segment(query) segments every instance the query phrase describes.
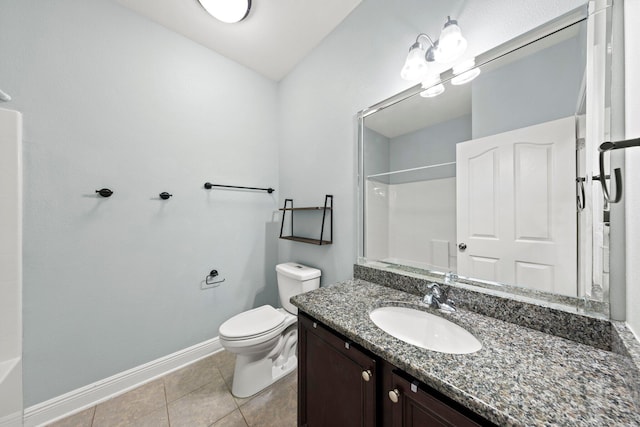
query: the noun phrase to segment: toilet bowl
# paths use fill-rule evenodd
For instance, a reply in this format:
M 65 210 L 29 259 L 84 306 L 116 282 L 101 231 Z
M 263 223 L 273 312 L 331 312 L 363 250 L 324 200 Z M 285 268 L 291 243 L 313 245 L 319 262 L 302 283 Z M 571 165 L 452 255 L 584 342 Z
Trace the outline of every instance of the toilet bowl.
M 265 305 L 237 314 L 223 323 L 219 329 L 220 344 L 228 351 L 237 355 L 232 388 L 232 394 L 241 398 L 248 397 L 257 393 L 282 377 L 293 371 L 297 365 L 297 308 L 288 301 L 292 296 L 318 288 L 321 274 L 320 270 L 290 262 L 276 265 L 280 303 L 284 307 L 277 309 L 269 305 Z

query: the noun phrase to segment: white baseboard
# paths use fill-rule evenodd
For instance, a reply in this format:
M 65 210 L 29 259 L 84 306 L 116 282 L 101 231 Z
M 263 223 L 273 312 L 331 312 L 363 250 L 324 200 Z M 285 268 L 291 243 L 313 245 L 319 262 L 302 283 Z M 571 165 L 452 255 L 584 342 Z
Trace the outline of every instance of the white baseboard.
M 30 427 L 42 426 L 86 409 L 167 374 L 182 367 L 208 356 L 222 349 L 219 337 L 211 339 L 147 363 L 96 382 L 27 408 L 24 412 L 24 427 Z

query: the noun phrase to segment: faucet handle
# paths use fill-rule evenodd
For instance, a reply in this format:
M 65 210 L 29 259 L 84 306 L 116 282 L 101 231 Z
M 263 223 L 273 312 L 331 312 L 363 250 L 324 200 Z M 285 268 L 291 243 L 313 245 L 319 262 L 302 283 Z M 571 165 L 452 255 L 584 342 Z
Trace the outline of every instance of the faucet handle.
M 436 298 L 440 298 L 442 294 L 442 289 L 437 283 L 433 282 L 429 284 L 428 283 L 428 287 L 431 291 L 428 295 Z
M 429 306 L 431 306 L 433 302 L 433 296 L 431 293 L 427 293 L 423 298 L 423 303 Z

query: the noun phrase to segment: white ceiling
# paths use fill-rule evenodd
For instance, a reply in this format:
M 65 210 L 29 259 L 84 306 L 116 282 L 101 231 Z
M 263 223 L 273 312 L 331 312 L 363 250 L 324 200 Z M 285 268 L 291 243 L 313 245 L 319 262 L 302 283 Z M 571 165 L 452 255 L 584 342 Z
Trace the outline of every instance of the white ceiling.
M 350 13 L 356 7 L 360 4 L 361 0 L 253 0 L 251 10 L 247 18 L 239 23 L 233 24 L 225 24 L 208 15 L 197 0 L 114 0 L 122 5 L 224 56 L 250 68 L 272 80 L 279 81 Z

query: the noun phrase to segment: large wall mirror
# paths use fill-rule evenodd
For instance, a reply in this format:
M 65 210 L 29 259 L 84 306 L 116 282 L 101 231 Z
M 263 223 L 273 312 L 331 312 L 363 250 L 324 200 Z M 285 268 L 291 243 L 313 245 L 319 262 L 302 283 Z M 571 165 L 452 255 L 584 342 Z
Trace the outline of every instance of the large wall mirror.
M 608 127 L 610 10 L 588 11 L 585 6 L 475 58 L 480 74 L 471 81 L 461 85 L 450 70 L 440 75 L 445 91 L 437 96 L 419 85 L 359 113 L 360 234 L 360 263 L 380 268 L 399 269 L 417 274 L 457 276 L 458 282 L 486 289 L 504 291 L 607 314 L 608 282 L 607 260 L 608 217 L 599 186 L 597 167 L 597 146 L 608 138 Z

